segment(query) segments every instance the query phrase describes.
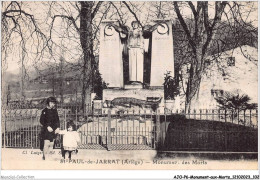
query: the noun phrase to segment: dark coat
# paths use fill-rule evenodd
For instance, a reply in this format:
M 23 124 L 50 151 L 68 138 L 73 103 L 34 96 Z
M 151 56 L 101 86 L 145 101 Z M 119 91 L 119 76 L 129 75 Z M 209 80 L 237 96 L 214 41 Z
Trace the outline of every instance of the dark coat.
M 44 109 L 43 110 L 40 118 L 40 122 L 42 125 L 41 139 L 46 140 L 50 140 L 51 142 L 56 138 L 55 131 L 58 127 L 59 129 L 60 123 L 58 114 L 57 109 L 50 109 L 46 108 Z M 47 128 L 49 126 L 54 130 L 51 132 L 49 132 Z

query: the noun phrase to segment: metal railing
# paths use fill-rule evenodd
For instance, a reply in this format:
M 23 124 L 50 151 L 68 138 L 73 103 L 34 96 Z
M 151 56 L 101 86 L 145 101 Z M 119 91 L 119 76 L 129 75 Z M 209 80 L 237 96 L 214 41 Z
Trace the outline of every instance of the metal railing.
M 255 109 L 230 111 L 232 110 L 202 110 L 188 111 L 186 114 L 184 110 L 170 111 L 165 111 L 164 113 L 140 110 L 134 111 L 119 111 L 115 113 L 108 113 L 93 114 L 91 110 L 91 106 L 88 107 L 90 113 L 84 114 L 79 105 L 66 106 L 58 107 L 61 129 L 66 129 L 66 122 L 73 120 L 76 125 L 81 139 L 81 148 L 104 149 L 156 149 L 179 150 L 226 150 L 231 151 L 237 148 L 235 146 L 239 145 L 239 141 L 243 141 L 242 145 L 246 145 L 244 141 L 246 142 L 245 138 L 250 138 L 253 144 L 257 145 L 258 111 Z M 35 108 L 29 109 L 14 109 L 6 108 L 2 110 L 2 147 L 25 148 L 39 148 L 39 136 L 41 129 L 39 121 L 42 109 Z M 61 145 L 60 142 L 55 144 L 58 149 Z M 236 141 L 237 143 L 232 145 L 232 141 Z

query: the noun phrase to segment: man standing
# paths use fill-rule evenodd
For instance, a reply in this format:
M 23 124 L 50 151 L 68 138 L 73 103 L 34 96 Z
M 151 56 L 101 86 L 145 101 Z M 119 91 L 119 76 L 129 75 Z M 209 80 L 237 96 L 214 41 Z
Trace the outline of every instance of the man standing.
M 43 112 L 42 113 L 40 119 L 40 123 L 41 123 L 43 127 L 42 128 L 41 139 L 43 142 L 43 155 L 42 159 L 45 160 L 46 156 L 47 155 L 53 150 L 54 142 L 56 136 L 55 132 L 57 128 L 59 130 L 60 123 L 56 106 L 57 101 L 56 100 L 54 97 L 50 97 L 48 98 L 47 99 L 47 107 L 41 111 Z

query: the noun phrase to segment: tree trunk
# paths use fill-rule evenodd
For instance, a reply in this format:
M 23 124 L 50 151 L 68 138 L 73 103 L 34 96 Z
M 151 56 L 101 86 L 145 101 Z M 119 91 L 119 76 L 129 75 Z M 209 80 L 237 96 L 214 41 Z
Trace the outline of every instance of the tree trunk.
M 196 58 L 195 56 L 191 63 L 191 68 L 190 66 L 188 81 L 186 91 L 185 109 L 186 113 L 189 109 L 190 111 L 192 100 L 196 97 L 198 97 L 199 93 L 200 84 L 203 72 L 204 72 L 204 57 L 200 52 L 196 52 Z
M 188 42 L 192 51 L 193 55 L 192 59 L 190 63 L 191 66 L 189 72 L 188 82 L 186 90 L 185 111 L 190 110 L 191 102 L 194 97 L 198 97 L 201 79 L 204 72 L 204 65 L 205 59 L 208 55 L 208 47 L 210 47 L 215 37 L 216 30 L 217 30 L 223 13 L 227 2 L 215 2 L 215 15 L 212 21 L 209 20 L 208 9 L 208 2 L 205 1 L 197 2 L 197 9 L 192 2 L 188 2 L 188 4 L 192 10 L 194 25 L 193 29 L 190 29 L 187 25 L 180 11 L 178 2 L 174 1 L 174 7 L 175 11 L 180 22 L 187 37 Z
M 64 101 L 64 96 L 63 98 L 64 90 L 64 66 L 63 68 L 64 64 L 64 59 L 62 56 L 60 59 L 60 102 L 63 107 L 64 103 L 63 105 Z
M 80 23 L 80 39 L 81 45 L 83 52 L 83 66 L 82 75 L 83 79 L 82 81 L 83 85 L 82 90 L 82 106 L 84 114 L 88 113 L 87 108 L 90 107 L 91 103 L 92 82 L 92 63 L 91 65 L 93 54 L 93 41 L 92 37 L 93 33 L 92 28 L 92 19 L 91 14 L 94 3 L 89 1 L 85 2 L 81 1 L 80 4 L 81 4 Z

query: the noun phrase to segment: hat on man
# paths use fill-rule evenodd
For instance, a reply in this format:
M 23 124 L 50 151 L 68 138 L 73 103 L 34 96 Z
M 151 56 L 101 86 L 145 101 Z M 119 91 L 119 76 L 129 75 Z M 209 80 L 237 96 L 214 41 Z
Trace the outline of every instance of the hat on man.
M 46 104 L 47 103 L 48 105 L 50 101 L 51 102 L 57 103 L 57 101 L 55 97 L 51 97 L 47 98 Z

